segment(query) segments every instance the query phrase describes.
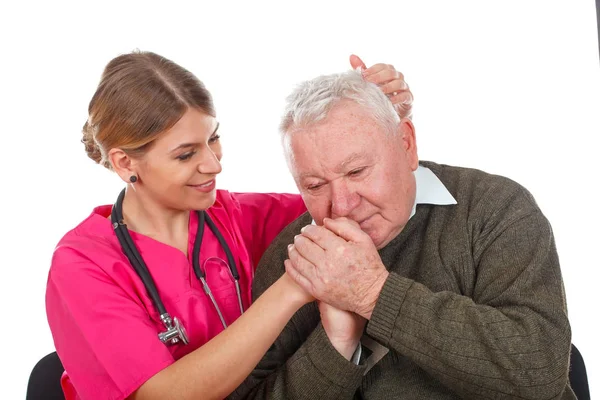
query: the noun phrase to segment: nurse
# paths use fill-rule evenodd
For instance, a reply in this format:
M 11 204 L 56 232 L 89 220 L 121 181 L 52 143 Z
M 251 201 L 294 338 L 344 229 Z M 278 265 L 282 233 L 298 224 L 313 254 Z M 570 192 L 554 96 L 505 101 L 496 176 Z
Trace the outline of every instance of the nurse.
M 61 239 L 53 255 L 47 286 L 46 301 L 47 316 L 57 352 L 66 370 L 61 383 L 67 399 L 194 399 L 223 398 L 233 391 L 252 370 L 295 312 L 313 299 L 285 274 L 251 306 L 251 286 L 254 269 L 271 240 L 289 223 L 306 210 L 300 195 L 278 194 L 233 193 L 215 189 L 217 175 L 221 172 L 222 149 L 219 140 L 219 126 L 210 94 L 193 74 L 169 60 L 151 52 L 137 52 L 116 57 L 106 66 L 99 85 L 89 105 L 89 117 L 83 129 L 83 144 L 92 159 L 115 172 L 128 186 L 114 204 L 99 206 L 83 221 Z M 411 94 L 401 75 L 388 65 L 378 64 L 365 70 L 365 78 L 379 84 L 404 115 L 410 112 Z M 163 312 L 132 265 L 141 262 L 146 268 L 162 305 L 173 320 L 165 322 Z M 158 336 L 178 323 L 187 331 L 172 339 Z M 354 56 L 350 62 L 355 69 L 363 63 Z

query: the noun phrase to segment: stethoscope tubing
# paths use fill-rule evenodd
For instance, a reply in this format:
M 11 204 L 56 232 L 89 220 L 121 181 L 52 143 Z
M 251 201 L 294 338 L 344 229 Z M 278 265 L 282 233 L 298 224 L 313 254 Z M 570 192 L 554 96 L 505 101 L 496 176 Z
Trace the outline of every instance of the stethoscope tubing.
M 135 246 L 126 225 L 123 221 L 122 204 L 125 194 L 124 188 L 119 195 L 116 202 L 111 211 L 111 221 L 116 235 L 123 251 L 132 266 L 142 281 L 168 330 L 172 328 L 169 315 L 159 294 L 155 283 L 141 255 Z M 201 283 L 206 294 L 215 308 L 223 328 L 227 329 L 227 325 L 222 312 L 207 282 L 206 277 L 200 267 L 200 249 L 206 224 L 216 237 L 227 256 L 229 268 L 234 281 L 240 313 L 244 313 L 241 291 L 239 283 L 240 276 L 231 250 L 224 238 L 208 214 L 204 211 L 196 211 L 198 215 L 198 227 L 193 250 L 192 261 L 194 273 Z M 187 339 L 182 341 L 187 344 Z
M 156 307 L 159 314 L 163 315 L 167 313 L 166 309 L 159 294 L 153 278 L 149 272 L 147 267 L 143 259 L 137 250 L 126 226 L 123 222 L 122 209 L 122 203 L 125 193 L 124 189 L 120 194 L 114 207 L 111 212 L 111 220 L 115 232 L 123 251 L 129 260 L 132 266 L 142 281 L 152 300 Z

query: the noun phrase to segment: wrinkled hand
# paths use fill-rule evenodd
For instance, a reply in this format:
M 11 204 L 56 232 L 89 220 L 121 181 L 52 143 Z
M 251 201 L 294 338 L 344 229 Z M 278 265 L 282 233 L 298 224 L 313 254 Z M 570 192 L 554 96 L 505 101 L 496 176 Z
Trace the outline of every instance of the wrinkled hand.
M 332 345 L 341 355 L 350 360 L 357 347 L 363 332 L 366 321 L 364 318 L 352 312 L 340 310 L 324 302 L 318 303 L 322 323 L 325 331 Z
M 395 69 L 393 65 L 379 63 L 367 68 L 363 61 L 357 55 L 350 55 L 350 63 L 353 69 L 361 68 L 364 79 L 370 82 L 377 84 L 381 89 L 390 99 L 401 119 L 402 118 L 411 118 L 412 114 L 412 110 L 413 96 L 407 83 L 405 82 L 403 74 Z
M 333 220 L 325 218 L 322 226 L 309 225 L 303 228 L 301 234 L 296 236 L 293 245 L 288 246 L 289 259 L 285 261 L 286 272 L 302 287 L 318 299 L 339 309 L 354 312 L 369 320 L 383 285 L 389 274 L 382 262 L 375 246 L 369 236 L 361 230 L 357 223 L 346 218 Z

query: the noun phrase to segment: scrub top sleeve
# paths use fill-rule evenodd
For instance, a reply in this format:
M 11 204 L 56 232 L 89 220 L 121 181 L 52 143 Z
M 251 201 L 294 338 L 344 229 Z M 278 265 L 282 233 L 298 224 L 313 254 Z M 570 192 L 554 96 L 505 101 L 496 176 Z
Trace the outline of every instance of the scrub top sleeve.
M 143 306 L 136 301 L 105 272 L 92 262 L 78 255 L 75 251 L 63 248 L 56 250 L 47 285 L 46 300 L 47 316 L 54 339 L 57 352 L 73 385 L 81 399 L 125 399 L 151 377 L 174 362 L 173 358 L 167 348 L 157 337 L 158 331 Z
M 241 220 L 242 232 L 247 249 L 250 251 L 254 265 L 258 265 L 261 257 L 273 240 L 286 226 L 297 218 L 306 211 L 306 207 L 300 195 L 292 194 L 275 194 L 269 193 L 265 194 L 255 193 L 238 193 L 233 196 L 238 201 L 241 211 Z

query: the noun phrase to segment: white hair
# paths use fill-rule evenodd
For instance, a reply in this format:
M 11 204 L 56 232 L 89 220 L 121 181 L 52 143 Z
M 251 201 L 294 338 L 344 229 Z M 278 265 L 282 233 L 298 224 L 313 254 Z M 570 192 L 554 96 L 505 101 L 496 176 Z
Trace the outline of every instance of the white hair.
M 287 97 L 284 115 L 280 124 L 280 131 L 284 144 L 286 135 L 290 132 L 305 128 L 323 121 L 334 106 L 344 100 L 350 100 L 364 107 L 370 111 L 374 119 L 385 128 L 388 134 L 396 134 L 400 119 L 391 102 L 378 86 L 365 80 L 359 71 L 350 70 L 346 72 L 328 75 L 323 75 L 299 84 L 293 92 Z

